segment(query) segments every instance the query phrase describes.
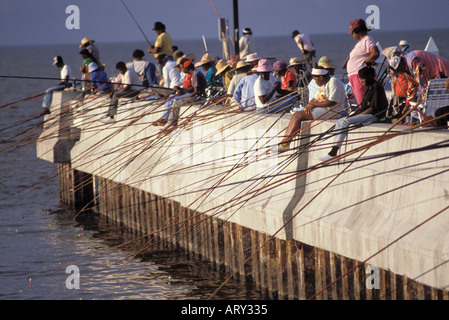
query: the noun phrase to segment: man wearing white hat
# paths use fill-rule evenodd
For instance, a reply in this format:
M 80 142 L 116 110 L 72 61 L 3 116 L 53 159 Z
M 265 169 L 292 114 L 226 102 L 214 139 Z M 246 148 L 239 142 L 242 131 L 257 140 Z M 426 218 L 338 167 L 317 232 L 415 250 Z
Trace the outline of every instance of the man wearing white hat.
M 73 86 L 73 76 L 71 68 L 65 64 L 61 56 L 57 56 L 53 58 L 53 63 L 56 67 L 61 69 L 60 73 L 60 77 L 61 81 L 55 86 L 47 89 L 43 99 L 42 107 L 44 108 L 43 114 L 50 114 L 50 108 L 52 100 L 52 93 L 55 91 L 59 91 L 63 90 L 67 87 Z
M 401 40 L 398 45 L 400 49 L 403 53 L 403 54 L 407 54 L 411 52 L 413 50 L 410 47 L 410 46 L 406 40 Z

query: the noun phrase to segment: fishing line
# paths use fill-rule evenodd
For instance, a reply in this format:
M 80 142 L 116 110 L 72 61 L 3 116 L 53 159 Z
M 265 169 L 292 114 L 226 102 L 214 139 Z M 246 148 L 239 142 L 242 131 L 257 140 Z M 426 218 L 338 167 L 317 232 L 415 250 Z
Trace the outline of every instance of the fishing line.
M 139 24 L 130 11 L 126 5 L 123 0 L 121 0 L 121 2 L 124 6 L 128 12 L 131 17 L 134 21 L 140 31 L 146 40 L 150 47 L 151 46 L 152 46 L 150 42 L 143 31 Z

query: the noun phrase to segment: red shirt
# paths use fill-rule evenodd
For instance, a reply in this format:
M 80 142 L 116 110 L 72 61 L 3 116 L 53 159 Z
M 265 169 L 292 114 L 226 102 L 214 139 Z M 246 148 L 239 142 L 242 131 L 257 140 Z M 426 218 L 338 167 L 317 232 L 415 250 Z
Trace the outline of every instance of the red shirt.
M 287 86 L 290 81 L 293 81 L 292 88 L 296 88 L 297 82 L 297 77 L 291 70 L 287 70 L 284 76 L 281 77 L 281 87 L 283 90 L 287 90 Z
M 188 88 L 192 86 L 192 81 L 193 75 L 189 74 L 186 74 L 184 77 L 183 84 L 183 88 Z

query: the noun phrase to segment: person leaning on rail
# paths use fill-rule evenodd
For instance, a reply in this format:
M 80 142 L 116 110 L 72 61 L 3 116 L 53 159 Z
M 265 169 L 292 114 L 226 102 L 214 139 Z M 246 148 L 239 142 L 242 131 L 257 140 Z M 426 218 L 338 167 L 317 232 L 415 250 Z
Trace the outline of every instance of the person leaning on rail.
M 343 142 L 346 138 L 348 134 L 348 127 L 352 125 L 366 126 L 381 120 L 385 117 L 388 106 L 388 101 L 383 86 L 375 80 L 376 73 L 373 67 L 364 67 L 357 72 L 363 84 L 367 89 L 363 97 L 359 110 L 341 119 L 337 120 L 334 130 L 336 134 L 332 148 L 329 153 L 317 159 L 321 161 L 326 161 L 336 156 Z
M 329 118 L 338 118 L 344 115 L 347 109 L 345 85 L 340 80 L 330 75 L 329 71 L 321 67 L 318 66 L 312 69 L 312 76 L 319 88 L 314 97 L 305 107 L 303 110 L 298 111 L 293 114 L 288 125 L 285 136 L 280 143 L 278 147 L 278 152 L 283 152 L 289 150 L 290 144 L 294 137 L 301 130 L 302 121 L 313 120 L 318 118 L 322 118 L 322 120 Z

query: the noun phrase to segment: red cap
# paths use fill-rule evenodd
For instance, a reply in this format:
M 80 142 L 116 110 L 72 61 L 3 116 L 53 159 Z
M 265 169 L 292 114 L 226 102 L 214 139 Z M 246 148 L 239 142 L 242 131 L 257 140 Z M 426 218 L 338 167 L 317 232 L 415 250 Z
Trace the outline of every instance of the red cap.
M 362 19 L 356 19 L 350 22 L 350 29 L 348 33 L 348 34 L 352 34 L 354 29 L 355 29 L 363 25 L 366 25 L 364 20 Z
M 188 60 L 184 62 L 183 67 L 186 68 L 191 64 L 193 63 L 189 60 Z

